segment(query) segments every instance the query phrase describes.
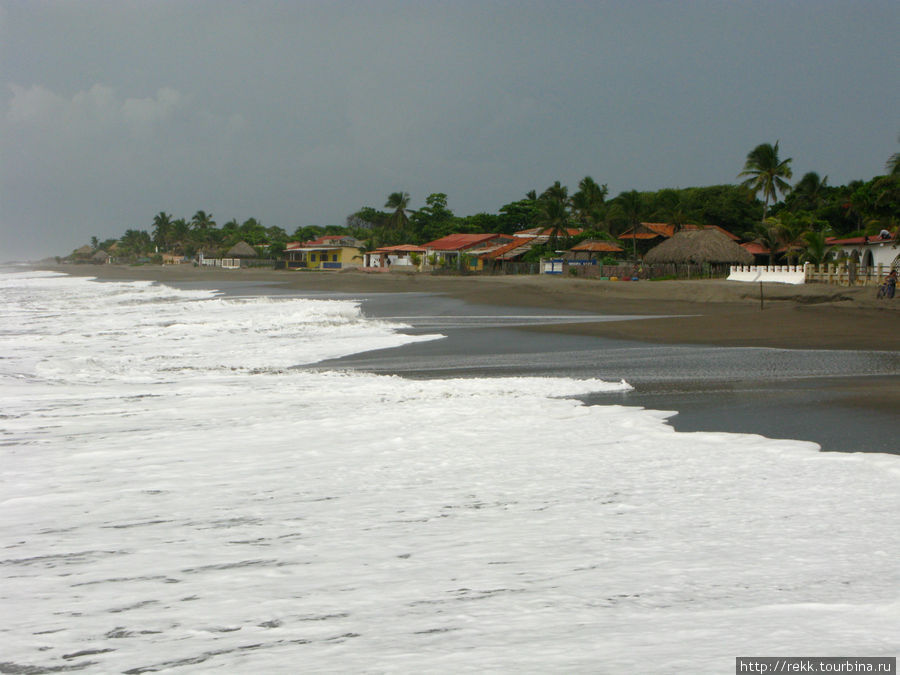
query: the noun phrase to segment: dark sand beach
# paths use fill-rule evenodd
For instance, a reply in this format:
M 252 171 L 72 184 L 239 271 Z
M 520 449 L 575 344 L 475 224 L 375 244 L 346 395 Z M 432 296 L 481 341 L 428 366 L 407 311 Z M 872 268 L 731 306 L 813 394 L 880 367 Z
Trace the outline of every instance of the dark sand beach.
M 283 293 L 360 299 L 366 315 L 402 322 L 415 332 L 442 333 L 446 339 L 361 354 L 319 365 L 414 376 L 553 375 L 626 379 L 636 388 L 633 392 L 591 396 L 590 403 L 619 404 L 678 411 L 670 423 L 680 431 L 730 431 L 816 441 L 826 450 L 900 452 L 897 441 L 900 404 L 900 300 L 876 301 L 874 289 L 817 285 L 748 284 L 716 280 L 616 282 L 533 276 L 434 276 L 426 274 L 203 269 L 190 266 L 61 266 L 43 268 L 104 279 L 148 280 L 180 286 L 217 288 L 232 293 Z

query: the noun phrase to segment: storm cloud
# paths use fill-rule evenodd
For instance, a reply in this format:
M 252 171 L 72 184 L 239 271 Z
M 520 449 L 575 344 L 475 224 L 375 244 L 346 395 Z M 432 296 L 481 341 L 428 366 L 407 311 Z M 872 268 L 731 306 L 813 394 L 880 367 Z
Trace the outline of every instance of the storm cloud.
M 779 141 L 783 156 L 794 157 L 794 178 L 814 169 L 835 184 L 878 175 L 898 145 L 900 4 L 894 2 L 466 2 L 87 2 L 2 2 L 0 10 L 0 259 L 20 259 L 67 253 L 91 239 L 118 236 L 127 228 L 148 229 L 159 210 L 188 218 L 199 208 L 213 213 L 218 222 L 253 217 L 291 232 L 299 225 L 343 223 L 347 215 L 365 205 L 381 207 L 390 191 L 408 191 L 415 209 L 431 192 L 447 192 L 451 210 L 461 215 L 490 211 L 559 180 L 572 187 L 586 174 L 609 186 L 611 196 L 623 190 L 734 183 L 748 151 L 758 143 Z

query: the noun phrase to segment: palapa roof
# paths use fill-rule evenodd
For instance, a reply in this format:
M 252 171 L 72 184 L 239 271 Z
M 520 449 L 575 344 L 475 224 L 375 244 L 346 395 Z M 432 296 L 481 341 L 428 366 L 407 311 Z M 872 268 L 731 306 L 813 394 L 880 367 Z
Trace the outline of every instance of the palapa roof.
M 651 264 L 658 263 L 728 263 L 751 264 L 755 261 L 752 254 L 723 234 L 714 229 L 705 229 L 701 230 L 687 230 L 679 232 L 649 251 L 644 258 L 644 262 Z
M 254 248 L 244 241 L 240 241 L 229 249 L 226 254 L 226 257 L 235 258 L 253 258 L 258 257 L 258 255 Z

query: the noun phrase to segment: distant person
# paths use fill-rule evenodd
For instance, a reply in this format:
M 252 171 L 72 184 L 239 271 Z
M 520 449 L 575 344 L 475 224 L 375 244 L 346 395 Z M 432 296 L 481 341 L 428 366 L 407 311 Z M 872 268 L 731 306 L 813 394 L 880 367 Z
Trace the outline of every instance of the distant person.
M 885 297 L 891 299 L 895 296 L 898 274 L 896 268 L 888 274 L 883 285 L 879 289 L 877 297 L 881 298 Z
M 892 237 L 891 236 L 890 232 L 886 229 L 882 229 L 879 235 L 882 240 L 890 239 Z

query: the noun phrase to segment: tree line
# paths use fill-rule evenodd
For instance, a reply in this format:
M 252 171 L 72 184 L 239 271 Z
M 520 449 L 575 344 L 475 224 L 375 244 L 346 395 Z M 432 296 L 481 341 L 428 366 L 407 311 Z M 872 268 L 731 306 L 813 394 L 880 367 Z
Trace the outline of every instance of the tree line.
M 382 208 L 364 206 L 347 217 L 343 225 L 299 226 L 290 234 L 280 226 L 265 227 L 254 217 L 240 223 L 232 219 L 219 228 L 211 213 L 197 211 L 190 220 L 161 212 L 154 216 L 149 230 L 128 229 L 121 238 L 91 242 L 92 250 L 114 248 L 118 258 L 138 258 L 166 252 L 190 256 L 202 251 L 207 256 L 221 255 L 240 240 L 251 244 L 263 257 L 279 257 L 288 241 L 306 241 L 325 234 L 350 235 L 364 242 L 365 250 L 401 243 L 421 244 L 453 233 L 510 233 L 539 226 L 551 235 L 545 249 L 553 251 L 572 229 L 583 230 L 579 238 L 612 239 L 642 222 L 668 223 L 677 229 L 686 224 L 716 225 L 744 239 L 758 242 L 772 253 L 795 259 L 804 254 L 815 263 L 828 256 L 827 237 L 874 235 L 885 229 L 896 234 L 900 220 L 900 153 L 895 153 L 887 162 L 885 175 L 830 187 L 827 177 L 811 171 L 792 184 L 792 158 L 781 159 L 779 142 L 760 144 L 748 153 L 737 184 L 645 191 L 629 190 L 609 199 L 608 187 L 585 175 L 573 193 L 558 181 L 541 192 L 530 190 L 521 198 L 499 206 L 497 212 L 458 216 L 449 209 L 447 193 L 438 192 L 427 195 L 421 208 L 411 209 L 411 196 L 404 190 L 389 194 Z M 546 252 L 539 248 L 531 254 L 537 258 Z

